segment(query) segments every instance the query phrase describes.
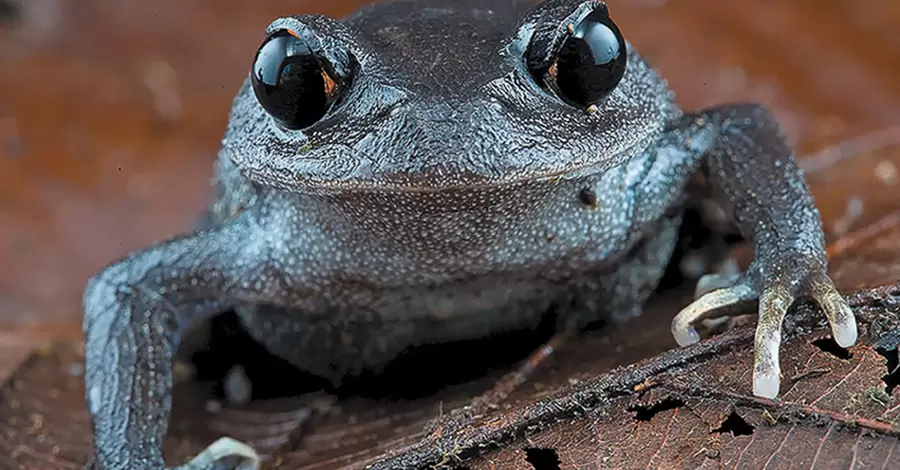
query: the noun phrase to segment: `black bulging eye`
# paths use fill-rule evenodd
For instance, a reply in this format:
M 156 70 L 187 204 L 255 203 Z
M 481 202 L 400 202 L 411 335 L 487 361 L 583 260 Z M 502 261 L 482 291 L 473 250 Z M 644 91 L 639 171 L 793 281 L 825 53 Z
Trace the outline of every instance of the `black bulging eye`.
M 258 101 L 265 110 L 282 125 L 289 129 L 300 129 L 311 126 L 323 117 L 329 109 L 337 92 L 337 85 L 308 45 L 294 31 L 280 30 L 268 35 L 256 54 L 251 73 L 251 83 Z
M 627 64 L 627 53 L 625 41 L 617 26 L 609 17 L 606 8 L 597 8 L 577 24 L 569 27 L 570 36 L 563 43 L 556 60 L 546 74 L 554 81 L 557 92 L 563 99 L 580 106 L 587 106 L 596 103 L 610 94 L 624 77 Z

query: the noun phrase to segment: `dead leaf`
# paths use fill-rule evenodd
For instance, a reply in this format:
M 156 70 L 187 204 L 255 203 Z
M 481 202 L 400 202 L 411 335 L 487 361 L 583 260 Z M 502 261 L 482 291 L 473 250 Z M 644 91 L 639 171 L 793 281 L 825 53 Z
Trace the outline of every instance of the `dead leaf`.
M 771 460 L 774 469 L 811 465 L 815 462 L 858 462 L 857 468 L 892 468 L 900 434 L 900 398 L 883 393 L 888 383 L 896 383 L 896 357 L 900 333 L 900 282 L 849 296 L 861 325 L 861 344 L 845 352 L 830 343 L 817 310 L 803 305 L 792 317 L 782 359 L 787 377 L 796 377 L 777 402 L 749 396 L 753 328 L 745 326 L 685 349 L 673 349 L 652 358 L 590 377 L 573 385 L 554 374 L 542 377 L 546 390 L 517 393 L 501 409 L 472 426 L 462 422 L 431 442 L 418 443 L 425 422 L 435 416 L 441 399 L 449 410 L 475 392 L 471 386 L 448 390 L 437 397 L 404 403 L 347 400 L 324 422 L 303 431 L 296 443 L 291 438 L 306 423 L 309 402 L 301 398 L 257 403 L 247 410 L 218 409 L 207 405 L 208 395 L 195 384 L 181 387 L 177 392 L 175 417 L 166 447 L 167 457 L 175 462 L 192 454 L 223 433 L 250 441 L 268 455 L 268 465 L 288 469 L 372 469 L 417 468 L 464 463 L 472 469 L 505 468 L 546 468 L 528 461 L 558 459 L 560 468 L 687 467 L 760 466 Z M 0 468 L 79 468 L 89 455 L 89 430 L 79 366 L 82 359 L 79 349 L 59 344 L 50 354 L 32 356 L 0 391 L 0 421 L 4 438 L 0 441 Z

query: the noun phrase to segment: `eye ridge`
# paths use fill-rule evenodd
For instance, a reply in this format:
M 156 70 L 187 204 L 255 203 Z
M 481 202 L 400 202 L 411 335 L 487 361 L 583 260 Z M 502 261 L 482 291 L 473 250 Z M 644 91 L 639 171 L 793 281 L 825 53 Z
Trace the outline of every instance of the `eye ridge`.
M 321 120 L 328 112 L 342 91 L 340 80 L 334 78 L 326 61 L 315 54 L 309 44 L 296 31 L 289 29 L 279 29 L 267 35 L 257 51 L 252 65 L 250 81 L 258 102 L 269 115 L 284 128 L 295 130 L 306 128 Z
M 542 75 L 544 84 L 565 102 L 576 107 L 591 109 L 610 94 L 618 85 L 624 76 L 627 65 L 627 52 L 624 38 L 617 26 L 609 16 L 606 8 L 597 7 L 579 21 L 569 21 L 566 25 L 567 36 L 562 42 L 553 60 Z

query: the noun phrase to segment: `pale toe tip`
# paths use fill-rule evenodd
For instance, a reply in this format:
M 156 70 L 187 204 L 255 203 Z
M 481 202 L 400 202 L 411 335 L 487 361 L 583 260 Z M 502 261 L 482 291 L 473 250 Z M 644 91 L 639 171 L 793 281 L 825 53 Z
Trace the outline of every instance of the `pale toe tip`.
M 857 324 L 851 315 L 851 320 L 845 323 L 836 325 L 833 326 L 833 334 L 835 342 L 840 346 L 846 348 L 853 346 L 858 340 Z
M 764 372 L 755 374 L 753 380 L 753 394 L 756 396 L 770 399 L 774 399 L 778 395 L 780 386 L 778 374 L 774 374 L 769 372 Z
M 696 343 L 700 341 L 700 337 L 696 330 L 689 326 L 684 328 L 673 328 L 672 332 L 675 339 L 678 345 L 682 347 L 691 345 Z

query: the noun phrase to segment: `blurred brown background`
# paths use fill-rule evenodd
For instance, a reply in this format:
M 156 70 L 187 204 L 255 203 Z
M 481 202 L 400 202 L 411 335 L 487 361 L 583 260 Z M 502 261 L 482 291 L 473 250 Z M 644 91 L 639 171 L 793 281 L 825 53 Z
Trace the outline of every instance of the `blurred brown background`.
M 361 2 L 293 0 L 154 0 L 0 0 L 0 248 L 0 373 L 33 346 L 47 339 L 80 335 L 80 295 L 87 277 L 105 264 L 133 250 L 188 228 L 209 198 L 211 168 L 235 90 L 246 73 L 267 23 L 277 16 L 295 12 L 317 12 L 342 17 Z M 769 0 L 724 2 L 719 0 L 622 0 L 610 2 L 613 17 L 625 34 L 667 77 L 684 107 L 695 108 L 735 100 L 757 100 L 774 109 L 801 154 L 808 154 L 858 136 L 900 124 L 900 3 L 892 0 Z M 837 163 L 821 158 L 810 162 L 825 167 L 809 176 L 832 237 L 878 219 L 898 205 L 897 149 L 876 151 L 853 145 L 824 156 L 848 157 Z M 881 134 L 887 141 L 900 139 L 900 130 Z

